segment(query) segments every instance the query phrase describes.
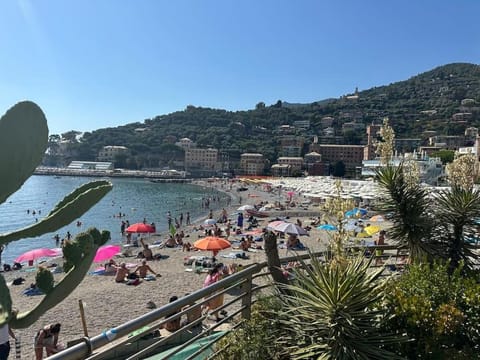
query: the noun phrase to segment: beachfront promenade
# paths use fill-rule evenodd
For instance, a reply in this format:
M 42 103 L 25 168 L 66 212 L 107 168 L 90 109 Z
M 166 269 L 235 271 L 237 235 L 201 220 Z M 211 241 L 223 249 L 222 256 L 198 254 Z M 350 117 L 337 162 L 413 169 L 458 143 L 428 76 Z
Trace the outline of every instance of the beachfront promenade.
M 191 180 L 181 176 L 172 176 L 172 172 L 167 170 L 154 171 L 132 170 L 120 169 L 122 170 L 104 170 L 82 169 L 76 169 L 52 167 L 40 166 L 35 169 L 34 174 L 37 175 L 66 176 L 104 177 L 134 178 L 164 179 L 169 180 L 175 180 L 183 182 L 187 182 Z

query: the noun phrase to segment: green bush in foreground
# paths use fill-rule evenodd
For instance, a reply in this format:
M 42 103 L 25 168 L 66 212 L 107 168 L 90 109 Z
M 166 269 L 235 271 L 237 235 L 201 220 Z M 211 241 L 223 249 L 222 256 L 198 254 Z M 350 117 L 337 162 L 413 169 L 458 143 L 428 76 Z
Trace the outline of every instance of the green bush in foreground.
M 280 309 L 280 302 L 274 297 L 266 297 L 258 300 L 252 307 L 251 319 L 247 320 L 235 330 L 220 340 L 216 346 L 216 350 L 224 349 L 216 359 L 225 360 L 239 359 L 246 360 L 265 360 L 288 359 L 288 356 L 281 354 L 283 350 L 277 342 L 275 336 L 279 325 L 277 317 L 271 315 Z
M 414 341 L 402 344 L 398 348 L 402 354 L 412 359 L 474 359 L 479 358 L 478 351 L 478 345 L 480 338 L 480 285 L 475 278 L 462 276 L 462 265 L 450 275 L 448 274 L 449 264 L 436 263 L 432 265 L 426 264 L 411 265 L 403 275 L 390 283 L 386 290 L 386 308 L 396 315 L 388 321 L 386 330 L 394 329 L 398 331 L 407 333 L 408 337 Z
M 281 296 L 282 308 L 279 315 L 284 330 L 280 339 L 288 349 L 293 359 L 401 359 L 395 353 L 384 348 L 389 344 L 396 344 L 406 340 L 404 336 L 393 331 L 390 333 L 379 330 L 385 318 L 385 310 L 374 306 L 384 298 L 384 282 L 378 278 L 383 270 L 371 270 L 369 261 L 360 256 L 352 259 L 338 259 L 325 264 L 311 255 L 310 265 L 294 269 L 294 281 L 285 287 L 287 295 Z

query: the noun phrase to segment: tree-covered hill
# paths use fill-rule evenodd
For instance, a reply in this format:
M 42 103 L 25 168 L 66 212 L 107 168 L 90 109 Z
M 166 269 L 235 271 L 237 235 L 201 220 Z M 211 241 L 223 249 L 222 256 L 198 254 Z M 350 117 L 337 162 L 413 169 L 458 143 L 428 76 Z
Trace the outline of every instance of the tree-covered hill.
M 363 143 L 365 139 L 364 131 L 341 130 L 345 123 L 356 123 L 365 126 L 373 122 L 380 123 L 383 117 L 388 116 L 398 138 L 419 137 L 427 130 L 446 135 L 462 134 L 468 126 L 480 127 L 480 65 L 456 63 L 441 66 L 403 81 L 362 91 L 335 99 L 329 99 L 307 104 L 293 104 L 278 102 L 268 107 L 260 101 L 252 110 L 235 112 L 223 110 L 189 106 L 184 110 L 119 127 L 100 129 L 83 135 L 81 141 L 70 146 L 70 159 L 93 160 L 101 147 L 107 145 L 122 145 L 131 149 L 133 155 L 126 166 L 136 168 L 165 166 L 183 157 L 183 151 L 173 144 L 177 140 L 188 137 L 200 147 L 212 146 L 219 149 L 230 160 L 237 160 L 242 152 L 260 152 L 273 162 L 279 155 L 279 139 L 286 133 L 279 130 L 280 125 L 294 125 L 295 121 L 309 120 L 309 129 L 290 129 L 290 134 L 304 136 L 308 144 L 315 136 L 322 137 L 327 126 L 333 127 L 336 136 L 344 136 L 345 143 Z M 325 117 L 333 117 L 333 124 L 322 121 Z M 457 113 L 465 113 L 457 116 L 454 122 L 452 116 Z

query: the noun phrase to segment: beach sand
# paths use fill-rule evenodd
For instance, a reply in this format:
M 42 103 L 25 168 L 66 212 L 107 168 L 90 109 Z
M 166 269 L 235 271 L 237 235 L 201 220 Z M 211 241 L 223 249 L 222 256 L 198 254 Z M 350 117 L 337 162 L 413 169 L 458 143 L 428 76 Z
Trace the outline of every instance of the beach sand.
M 159 307 L 168 303 L 170 297 L 174 295 L 181 296 L 201 288 L 206 275 L 185 271 L 184 258 L 191 255 L 210 256 L 210 252 L 200 251 L 183 252 L 181 248 L 166 248 L 162 249 L 154 249 L 154 253 L 165 255 L 165 259 L 148 262 L 152 269 L 162 275 L 154 281 L 144 281 L 136 287 L 115 283 L 113 276 L 101 276 L 87 275 L 79 286 L 65 300 L 48 311 L 30 328 L 13 330 L 21 338 L 22 359 L 33 359 L 33 339 L 36 332 L 46 324 L 58 322 L 62 324 L 59 342 L 64 343 L 84 337 L 79 308 L 79 299 L 84 302 L 88 336 L 95 336 L 107 329 L 118 325 L 148 312 L 147 302 L 152 301 Z M 35 279 L 35 272 L 20 271 L 2 273 L 8 283 L 18 277 L 26 278 L 25 284 L 19 286 L 11 285 L 10 290 L 15 308 L 22 312 L 34 307 L 44 296 L 23 296 L 23 292 Z M 261 201 L 276 202 L 279 198 L 278 193 L 268 193 L 259 186 L 249 186 L 249 191 L 238 193 L 232 188 L 232 205 L 228 210 L 232 223 L 236 223 L 236 208 L 240 206 L 238 196 L 242 195 L 242 204 L 255 204 Z M 323 250 L 328 240 L 328 234 L 313 227 L 309 237 L 302 237 L 301 241 L 313 251 Z M 245 265 L 266 260 L 264 251 L 249 252 L 249 260 L 223 258 L 219 255 L 231 253 L 232 249 L 226 249 L 219 253 L 218 259 L 225 264 L 235 263 Z M 319 214 L 319 208 L 311 206 L 309 210 L 299 210 L 293 209 L 288 213 L 297 215 L 290 218 L 293 223 L 299 217 L 305 226 L 310 224 L 312 214 Z M 189 237 L 183 239 L 192 243 L 203 235 L 202 231 L 194 232 L 192 226 L 182 228 Z M 117 261 L 138 264 L 140 260 L 133 257 L 123 258 L 116 258 Z M 147 237 L 147 242 L 166 238 L 166 234 Z M 215 186 L 220 190 L 225 190 L 224 185 L 204 183 L 208 186 Z M 264 228 L 271 218 L 261 220 L 260 226 Z M 280 257 L 286 256 L 286 249 L 279 249 Z M 64 274 L 54 274 L 55 279 L 60 279 Z M 91 270 L 97 268 L 103 264 L 93 264 Z M 220 211 L 214 211 L 214 218 L 219 217 Z M 235 239 L 231 235 L 230 240 Z

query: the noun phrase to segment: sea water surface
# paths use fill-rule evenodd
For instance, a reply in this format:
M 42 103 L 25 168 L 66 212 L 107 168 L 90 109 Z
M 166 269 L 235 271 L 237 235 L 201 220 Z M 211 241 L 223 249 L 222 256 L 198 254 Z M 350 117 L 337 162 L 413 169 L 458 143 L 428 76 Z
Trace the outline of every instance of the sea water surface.
M 159 183 L 153 183 L 144 179 L 136 179 L 112 178 L 113 188 L 106 196 L 79 219 L 81 226 L 77 226 L 76 221 L 53 233 L 48 233 L 35 238 L 24 239 L 13 242 L 7 245 L 2 255 L 2 263 L 12 263 L 17 256 L 29 250 L 39 248 L 55 248 L 54 235 L 58 233 L 60 238 L 64 238 L 68 230 L 72 236 L 93 226 L 101 230 L 110 230 L 112 238 L 111 243 L 121 243 L 120 225 L 122 220 L 129 220 L 130 224 L 142 222 L 145 217 L 148 223 L 155 222 L 158 233 L 168 231 L 167 220 L 167 212 L 171 211 L 172 217 L 179 217 L 180 213 L 184 213 L 184 222 L 188 210 L 192 222 L 208 215 L 208 209 L 202 207 L 202 200 L 208 198 L 220 199 L 210 203 L 210 208 L 221 208 L 227 204 L 230 195 L 218 192 L 212 188 L 189 184 Z M 0 234 L 25 227 L 39 221 L 49 213 L 59 201 L 81 184 L 96 180 L 88 177 L 70 177 L 34 176 L 28 179 L 21 189 L 8 198 L 6 202 L 0 205 Z M 121 213 L 124 217 L 117 217 Z

